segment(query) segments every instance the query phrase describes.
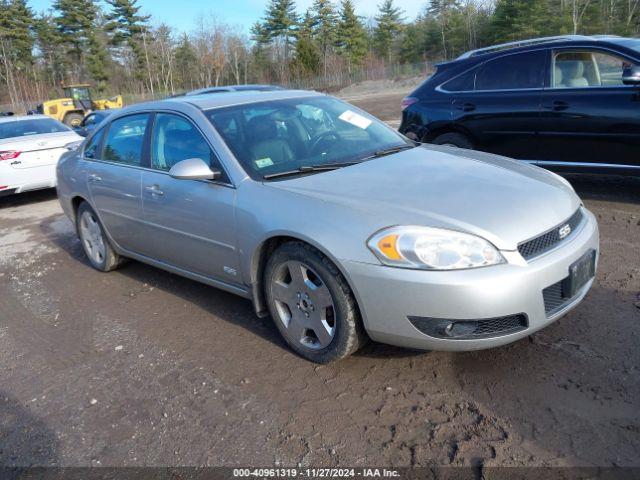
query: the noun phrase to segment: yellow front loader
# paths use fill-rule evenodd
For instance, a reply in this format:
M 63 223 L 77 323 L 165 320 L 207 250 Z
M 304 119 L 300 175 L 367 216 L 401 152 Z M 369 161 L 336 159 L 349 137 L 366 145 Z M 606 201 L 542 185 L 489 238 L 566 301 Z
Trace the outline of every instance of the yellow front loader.
M 87 113 L 94 110 L 101 110 L 122 108 L 123 104 L 122 96 L 118 95 L 107 99 L 93 100 L 91 96 L 91 86 L 87 84 L 81 84 L 77 85 L 67 85 L 63 87 L 65 98 L 60 98 L 46 101 L 37 107 L 37 112 L 43 114 L 47 115 L 72 127 L 78 127 Z

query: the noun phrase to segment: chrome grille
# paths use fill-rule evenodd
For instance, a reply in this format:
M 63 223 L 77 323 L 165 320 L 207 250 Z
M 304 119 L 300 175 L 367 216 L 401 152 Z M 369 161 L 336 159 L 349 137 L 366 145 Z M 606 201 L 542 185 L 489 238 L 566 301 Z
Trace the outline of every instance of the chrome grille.
M 566 241 L 573 236 L 573 234 L 581 223 L 584 215 L 581 207 L 566 221 L 547 232 L 533 239 L 523 243 L 518 246 L 518 250 L 525 260 L 530 260 L 552 249 L 562 241 Z M 563 238 L 560 231 L 568 225 L 570 229 L 570 233 Z

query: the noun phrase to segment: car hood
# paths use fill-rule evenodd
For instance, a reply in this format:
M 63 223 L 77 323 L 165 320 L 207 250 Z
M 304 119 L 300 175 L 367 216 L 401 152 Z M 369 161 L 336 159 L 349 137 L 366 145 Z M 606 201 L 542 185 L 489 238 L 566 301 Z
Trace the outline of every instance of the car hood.
M 480 152 L 443 147 L 422 146 L 417 148 L 329 172 L 269 183 L 273 187 L 316 198 L 322 201 L 337 203 L 368 217 L 379 228 L 397 225 L 420 225 L 452 229 L 476 234 L 490 241 L 501 250 L 516 250 L 518 244 L 553 228 L 569 218 L 580 207 L 580 200 L 570 187 L 556 175 L 537 167 L 505 158 Z

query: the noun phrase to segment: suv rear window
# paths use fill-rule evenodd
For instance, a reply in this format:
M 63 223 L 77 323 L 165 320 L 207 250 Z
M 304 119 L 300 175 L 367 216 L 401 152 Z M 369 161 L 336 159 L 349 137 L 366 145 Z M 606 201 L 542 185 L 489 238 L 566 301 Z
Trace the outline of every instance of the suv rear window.
M 536 51 L 526 53 L 507 55 L 488 62 L 480 68 L 476 75 L 475 90 L 504 90 L 521 89 L 544 88 L 544 82 L 547 56 L 544 51 Z

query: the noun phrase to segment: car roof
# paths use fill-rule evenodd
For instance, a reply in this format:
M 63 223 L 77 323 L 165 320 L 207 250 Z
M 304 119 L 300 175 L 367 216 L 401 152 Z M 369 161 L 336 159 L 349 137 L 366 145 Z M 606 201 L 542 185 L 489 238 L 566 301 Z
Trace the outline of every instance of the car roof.
M 121 109 L 118 108 L 116 109 L 96 110 L 92 111 L 85 116 L 86 118 L 90 115 L 103 116 L 105 117 L 110 115 L 121 110 Z
M 312 96 L 324 96 L 324 94 L 315 91 L 299 90 L 289 90 L 282 89 L 270 91 L 234 91 L 221 95 L 215 93 L 167 98 L 159 101 L 142 104 L 147 108 L 160 108 L 172 103 L 185 103 L 193 105 L 203 110 L 246 104 L 257 103 L 267 101 L 273 101 L 307 97 Z
M 238 91 L 265 91 L 280 90 L 283 88 L 276 86 L 272 85 L 260 84 L 246 84 L 244 85 L 232 85 L 211 87 L 207 87 L 191 91 L 184 94 L 184 95 L 189 96 L 196 95 L 200 95 L 208 93 L 222 93 Z
M 39 114 L 33 115 L 18 115 L 4 116 L 0 117 L 0 123 L 4 123 L 21 121 L 41 119 L 52 119 L 48 116 Z
M 574 46 L 588 46 L 612 44 L 616 44 L 622 46 L 628 46 L 634 39 L 627 38 L 610 35 L 596 35 L 592 36 L 574 35 L 562 35 L 564 36 L 545 37 L 535 38 L 499 44 L 474 50 L 468 51 L 453 61 L 443 63 L 455 63 L 467 60 L 486 60 L 502 54 L 506 52 L 512 53 L 523 52 L 549 45 Z

